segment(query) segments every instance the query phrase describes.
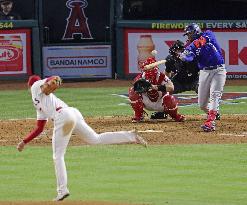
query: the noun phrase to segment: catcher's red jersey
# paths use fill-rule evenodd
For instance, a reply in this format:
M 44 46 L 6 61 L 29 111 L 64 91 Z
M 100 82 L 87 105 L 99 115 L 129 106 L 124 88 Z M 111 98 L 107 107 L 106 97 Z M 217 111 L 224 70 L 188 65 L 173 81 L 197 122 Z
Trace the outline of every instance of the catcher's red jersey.
M 144 117 L 143 115 L 144 111 L 144 108 L 150 111 L 166 112 L 168 114 L 176 121 L 183 121 L 184 119 L 183 115 L 178 114 L 177 102 L 175 98 L 167 92 L 158 91 L 153 89 L 146 92 L 140 93 L 134 91 L 134 87 L 129 88 L 129 97 L 132 109 L 133 109 L 134 113 L 134 117 L 132 118 L 132 122 L 139 122 L 143 121 Z M 135 80 L 134 78 L 134 83 L 140 79 L 142 78 L 147 80 L 153 85 L 163 85 L 167 84 L 170 80 L 165 74 L 159 71 L 158 67 L 151 68 L 153 69 L 143 71 L 143 72 L 136 76 Z M 142 66 L 144 66 L 148 64 L 148 60 L 147 59 L 147 63 Z M 154 61 L 156 61 L 153 59 L 149 59 Z

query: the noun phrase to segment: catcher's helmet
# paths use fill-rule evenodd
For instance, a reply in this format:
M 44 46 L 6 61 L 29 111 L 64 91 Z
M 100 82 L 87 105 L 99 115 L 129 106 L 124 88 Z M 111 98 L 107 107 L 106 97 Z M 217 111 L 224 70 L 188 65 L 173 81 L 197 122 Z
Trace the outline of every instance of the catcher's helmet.
M 184 30 L 185 32 L 183 36 L 187 35 L 189 39 L 190 38 L 193 40 L 197 39 L 200 35 L 202 32 L 198 24 L 194 23 L 190 23 L 192 24 L 187 25 Z
M 143 70 L 145 66 L 151 64 L 151 63 L 155 63 L 156 61 L 154 57 L 150 57 L 146 59 L 141 66 L 142 71 Z
M 183 51 L 185 46 L 184 47 L 184 43 L 182 41 L 178 40 L 177 41 L 176 40 L 170 48 L 169 47 L 169 52 L 171 55 L 175 55 L 177 50 L 179 50 Z

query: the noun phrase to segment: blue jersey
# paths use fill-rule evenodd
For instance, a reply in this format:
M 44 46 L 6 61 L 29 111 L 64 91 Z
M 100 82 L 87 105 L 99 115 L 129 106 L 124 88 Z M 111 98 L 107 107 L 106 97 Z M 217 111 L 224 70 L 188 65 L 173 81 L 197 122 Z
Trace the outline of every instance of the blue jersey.
M 224 64 L 224 59 L 222 55 L 221 49 L 219 45 L 213 32 L 209 30 L 203 32 L 198 39 L 194 40 L 191 44 L 187 46 L 185 50 L 181 55 L 181 59 L 185 61 L 189 61 L 196 60 L 198 63 L 199 70 L 200 69 L 217 66 L 218 65 Z

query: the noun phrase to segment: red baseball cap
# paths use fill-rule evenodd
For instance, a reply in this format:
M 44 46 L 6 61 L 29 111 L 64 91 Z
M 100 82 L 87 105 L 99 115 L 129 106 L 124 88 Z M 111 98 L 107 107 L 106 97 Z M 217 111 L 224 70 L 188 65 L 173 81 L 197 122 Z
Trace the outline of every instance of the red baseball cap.
M 41 80 L 40 76 L 36 75 L 33 75 L 29 77 L 28 82 L 28 86 L 31 87 L 36 81 Z

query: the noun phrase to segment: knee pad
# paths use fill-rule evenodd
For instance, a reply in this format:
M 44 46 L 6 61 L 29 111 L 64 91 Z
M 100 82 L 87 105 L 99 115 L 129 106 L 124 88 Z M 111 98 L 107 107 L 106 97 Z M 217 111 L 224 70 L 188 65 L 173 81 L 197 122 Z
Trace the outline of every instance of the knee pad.
M 174 96 L 170 95 L 165 95 L 163 98 L 163 103 L 162 103 L 164 107 L 165 110 L 173 110 L 177 108 L 177 103 L 178 105 L 177 101 Z

